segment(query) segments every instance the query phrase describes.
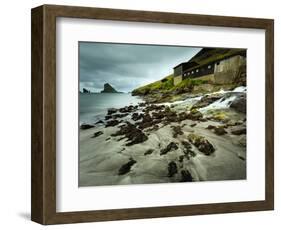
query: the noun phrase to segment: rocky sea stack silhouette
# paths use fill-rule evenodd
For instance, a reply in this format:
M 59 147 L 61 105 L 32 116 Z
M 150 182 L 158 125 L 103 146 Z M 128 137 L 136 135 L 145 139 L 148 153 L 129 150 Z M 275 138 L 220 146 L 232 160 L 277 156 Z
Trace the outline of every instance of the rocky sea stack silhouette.
M 121 93 L 119 92 L 112 87 L 109 83 L 105 83 L 104 85 L 104 89 L 100 92 L 103 93 Z

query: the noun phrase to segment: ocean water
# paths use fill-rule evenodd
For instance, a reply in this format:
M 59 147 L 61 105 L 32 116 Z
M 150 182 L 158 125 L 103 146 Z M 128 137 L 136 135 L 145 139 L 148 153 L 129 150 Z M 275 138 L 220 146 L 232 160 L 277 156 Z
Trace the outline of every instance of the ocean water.
M 130 105 L 134 105 L 144 101 L 139 97 L 133 96 L 129 93 L 94 93 L 92 94 L 80 94 L 79 97 L 79 114 L 80 118 L 79 119 L 80 125 L 84 123 L 91 124 L 92 124 L 100 120 L 104 120 L 104 116 L 107 114 L 107 110 L 110 108 L 119 108 Z

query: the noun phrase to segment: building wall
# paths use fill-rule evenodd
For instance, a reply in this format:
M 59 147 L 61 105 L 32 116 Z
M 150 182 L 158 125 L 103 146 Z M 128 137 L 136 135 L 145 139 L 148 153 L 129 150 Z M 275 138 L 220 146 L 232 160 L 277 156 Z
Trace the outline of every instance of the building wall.
M 214 83 L 215 81 L 214 74 L 212 73 L 213 74 L 208 74 L 197 78 L 195 79 L 202 80 L 207 80 L 211 83 Z
M 244 57 L 240 55 L 237 55 L 223 60 L 212 63 L 210 63 L 204 66 L 187 71 L 183 71 L 182 65 L 174 69 L 174 81 L 174 85 L 176 85 L 180 83 L 183 79 L 189 78 L 193 78 L 205 80 L 209 80 L 214 83 L 217 84 L 230 84 L 234 82 L 240 72 L 240 67 L 246 65 L 246 57 Z
M 174 69 L 174 76 L 177 76 L 182 75 L 182 65 L 179 66 L 175 68 Z
M 187 71 L 184 71 L 183 74 L 183 79 L 190 78 L 195 78 L 207 75 L 214 73 L 214 63 L 210 63 L 210 64 L 197 68 Z
M 241 66 L 246 64 L 246 58 L 242 56 L 238 55 L 237 55 L 221 61 L 220 62 L 216 62 L 214 68 L 214 83 L 217 84 L 230 84 L 234 82 L 238 75 L 240 71 L 239 72 Z
M 175 76 L 173 79 L 173 81 L 174 85 L 175 85 L 179 84 L 182 80 L 182 75 L 177 75 L 179 76 Z

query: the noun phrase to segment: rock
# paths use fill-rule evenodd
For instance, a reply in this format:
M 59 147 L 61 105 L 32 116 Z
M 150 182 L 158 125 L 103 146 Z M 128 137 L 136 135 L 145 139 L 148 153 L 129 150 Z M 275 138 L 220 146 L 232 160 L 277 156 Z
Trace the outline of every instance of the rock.
M 188 113 L 184 112 L 180 112 L 178 115 L 178 121 L 180 122 L 184 120 L 188 119 L 189 116 Z
M 138 113 L 133 113 L 132 116 L 132 120 L 136 121 L 139 120 L 145 116 L 141 113 L 140 114 Z
M 203 118 L 203 114 L 199 111 L 195 109 L 192 109 L 188 115 L 187 114 L 187 119 L 194 120 L 199 120 Z
M 246 160 L 244 157 L 239 155 L 238 158 L 239 158 L 244 161 Z
M 146 103 L 140 102 L 142 103 L 139 103 L 140 108 L 141 107 L 144 107 L 148 104 Z
M 119 131 L 118 131 L 114 134 L 110 135 L 113 136 L 118 136 L 125 135 L 125 137 L 129 140 L 127 141 L 131 141 L 126 144 L 128 146 L 136 144 L 141 143 L 147 140 L 148 138 L 143 132 L 134 125 L 128 122 L 126 124 L 121 126 Z
M 107 122 L 105 126 L 106 127 L 111 127 L 115 126 L 121 122 L 122 121 L 115 120 L 111 120 Z
M 173 161 L 171 161 L 168 165 L 168 177 L 172 177 L 178 172 L 176 163 Z
M 193 180 L 193 179 L 189 171 L 187 170 L 182 170 L 181 173 L 181 178 L 180 182 L 192 182 Z
M 145 114 L 146 113 L 152 111 L 158 111 L 162 110 L 166 108 L 170 108 L 169 107 L 165 107 L 165 105 L 160 105 L 152 104 L 148 106 L 144 109 Z
M 128 113 L 132 112 L 136 110 L 138 106 L 129 105 L 131 106 L 126 106 L 122 108 L 119 109 L 119 112 L 122 113 Z
M 214 113 L 211 118 L 212 120 L 221 122 L 226 123 L 228 123 L 230 120 L 230 118 L 229 118 L 227 113 L 224 111 L 219 111 L 215 113 Z
M 101 120 L 100 120 L 95 123 L 96 124 L 103 124 L 105 123 Z
M 123 175 L 129 172 L 131 168 L 136 162 L 135 160 L 131 158 L 126 164 L 122 165 L 118 172 L 118 175 Z
M 173 142 L 170 142 L 167 147 L 163 149 L 160 151 L 160 155 L 164 155 L 168 153 L 168 152 L 173 150 L 177 150 L 178 148 L 177 144 Z
M 165 114 L 160 111 L 161 112 L 152 112 L 152 118 L 155 119 L 163 119 L 165 116 Z
M 217 128 L 215 127 L 217 126 L 210 125 L 209 124 L 207 128 L 206 126 L 206 129 L 210 129 L 209 130 Z
M 148 149 L 144 154 L 144 155 L 148 155 L 153 154 L 151 153 L 155 150 L 151 149 Z
M 103 93 L 118 93 L 109 83 L 105 83 L 104 85 L 104 89 L 100 92 Z
M 143 118 L 142 122 L 146 123 L 147 122 L 152 122 L 153 120 L 149 113 L 145 113 L 143 117 Z
M 178 135 L 183 135 L 184 134 L 182 130 L 181 126 L 172 126 L 173 132 L 173 137 L 176 138 L 177 138 Z
M 246 134 L 246 127 L 238 127 L 233 129 L 232 128 L 231 133 L 234 135 L 239 135 Z
M 240 121 L 234 121 L 230 120 L 229 123 L 228 121 L 226 125 L 229 126 L 233 126 L 240 125 L 244 122 Z
M 146 130 L 147 132 L 156 131 L 159 129 L 159 125 L 155 124 L 157 125 L 155 125 L 152 127 Z
M 214 130 L 215 134 L 218 135 L 223 135 L 227 133 L 225 129 L 222 127 L 215 127 Z
M 163 112 L 164 116 L 164 120 L 167 122 L 177 122 L 178 120 L 177 114 L 176 112 L 171 110 L 169 107 L 165 107 L 164 111 Z
M 195 157 L 196 155 L 196 154 L 193 150 L 192 152 L 192 147 L 190 143 L 186 141 L 182 141 L 181 143 L 183 146 L 184 147 L 183 152 L 189 161 L 190 157 Z
M 108 120 L 114 118 L 110 115 L 106 115 L 105 118 L 105 120 Z
M 107 112 L 107 115 L 111 115 L 117 112 L 118 110 L 115 108 L 109 108 Z
M 126 145 L 128 146 L 136 144 L 141 143 L 147 140 L 149 138 L 140 130 L 136 132 L 134 132 L 134 136 L 132 137 L 132 134 L 131 137 L 133 138 L 131 138 L 131 142 L 127 143 Z
M 222 98 L 223 95 L 221 94 L 209 94 L 211 95 L 207 95 L 201 98 L 198 102 L 193 105 L 191 109 L 196 109 L 205 107 Z
M 188 139 L 195 147 L 196 145 L 197 149 L 206 155 L 208 155 L 212 154 L 215 150 L 212 144 L 205 138 L 201 136 L 194 134 L 190 134 L 188 135 Z
M 246 94 L 243 94 L 239 96 L 230 104 L 230 108 L 232 108 L 239 112 L 246 114 Z
M 80 127 L 81 130 L 85 130 L 88 129 L 96 127 L 94 125 L 86 124 L 82 124 Z
M 121 118 L 125 117 L 129 115 L 129 113 L 124 113 L 120 114 L 114 114 L 112 115 L 113 119 Z
M 102 131 L 98 131 L 97 133 L 96 131 L 92 137 L 93 138 L 95 138 L 103 134 L 103 132 Z
M 190 143 L 186 141 L 182 141 L 181 143 L 184 147 L 184 148 L 188 150 L 192 149 L 192 147 Z
M 136 125 L 138 125 L 138 128 L 143 129 L 154 126 L 161 122 L 161 120 L 159 119 L 153 119 L 150 115 L 149 113 L 145 113 L 143 116 L 143 118 L 141 122 L 137 122 Z
M 185 155 L 180 155 L 179 158 L 179 162 L 182 163 L 184 159 Z
M 190 125 L 190 127 L 194 127 L 198 124 L 194 123 Z
M 83 92 L 84 94 L 89 93 L 91 93 L 90 90 L 85 89 L 87 88 L 83 88 Z

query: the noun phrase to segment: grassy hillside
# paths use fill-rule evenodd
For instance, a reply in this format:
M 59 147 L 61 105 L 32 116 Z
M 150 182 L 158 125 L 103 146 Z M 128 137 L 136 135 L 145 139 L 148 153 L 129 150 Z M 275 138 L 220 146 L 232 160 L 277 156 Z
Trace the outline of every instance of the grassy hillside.
M 193 79 L 186 79 L 182 81 L 182 82 L 175 86 L 174 87 L 173 80 L 173 74 L 170 75 L 160 80 L 144 86 L 137 88 L 132 91 L 132 95 L 144 95 L 162 93 L 166 93 L 177 92 L 179 93 L 184 92 L 188 92 L 192 91 L 193 87 L 197 85 L 208 83 L 208 81 L 207 80 Z

